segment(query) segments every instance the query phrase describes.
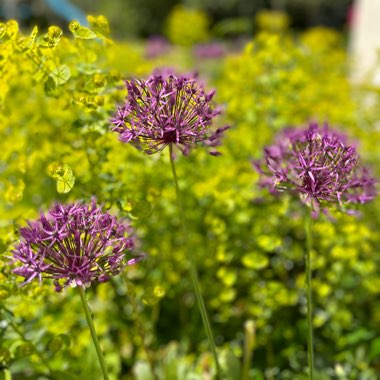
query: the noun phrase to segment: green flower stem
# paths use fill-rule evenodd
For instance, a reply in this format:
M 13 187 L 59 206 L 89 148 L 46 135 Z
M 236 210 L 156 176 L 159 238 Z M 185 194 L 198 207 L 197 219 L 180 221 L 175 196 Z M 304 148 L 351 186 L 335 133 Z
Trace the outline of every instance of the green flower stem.
M 313 328 L 312 305 L 312 269 L 311 260 L 312 238 L 312 216 L 310 212 L 307 218 L 305 227 L 306 229 L 306 241 L 307 245 L 306 254 L 306 276 L 307 298 L 307 314 L 308 336 L 308 357 L 309 375 L 309 379 L 313 380 L 314 366 L 314 355 L 313 348 L 314 350 L 313 335 Z
M 242 375 L 241 380 L 249 380 L 249 370 L 251 366 L 252 357 L 255 344 L 255 337 L 256 333 L 255 328 L 255 324 L 253 320 L 247 320 L 244 325 L 245 334 L 244 347 L 243 356 L 242 371 Z
M 103 374 L 104 380 L 109 380 L 109 377 L 107 371 L 106 365 L 100 346 L 98 339 L 93 322 L 90 309 L 89 308 L 86 297 L 84 288 L 81 286 L 77 286 L 81 299 L 86 318 L 95 347 L 99 361 Z
M 175 185 L 176 193 L 177 204 L 179 211 L 183 233 L 183 240 L 184 238 L 187 254 L 187 260 L 190 266 L 190 275 L 193 285 L 202 319 L 206 333 L 208 337 L 209 343 L 215 362 L 217 374 L 217 379 L 221 379 L 221 371 L 216 350 L 216 347 L 211 327 L 204 302 L 201 292 L 199 281 L 197 273 L 196 267 L 191 254 L 189 254 L 189 249 L 187 241 L 187 232 L 185 219 L 183 207 L 182 203 L 181 198 L 175 166 L 173 158 L 173 151 L 172 144 L 169 145 L 169 150 L 171 166 Z

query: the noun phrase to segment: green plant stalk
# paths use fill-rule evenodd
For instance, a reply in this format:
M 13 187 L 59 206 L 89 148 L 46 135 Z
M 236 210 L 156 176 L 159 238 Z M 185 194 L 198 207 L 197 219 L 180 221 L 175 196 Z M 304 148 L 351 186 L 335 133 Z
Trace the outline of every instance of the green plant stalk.
M 195 264 L 191 256 L 188 251 L 186 223 L 184 213 L 178 182 L 175 166 L 173 158 L 173 151 L 172 144 L 170 144 L 169 149 L 170 159 L 173 177 L 175 185 L 176 193 L 177 204 L 179 211 L 180 217 L 183 233 L 183 238 L 185 243 L 187 255 L 187 260 L 190 266 L 190 275 L 196 296 L 198 305 L 201 315 L 205 330 L 208 337 L 209 343 L 214 359 L 216 367 L 217 375 L 217 379 L 221 379 L 221 371 L 216 350 L 216 347 L 211 327 L 204 302 L 201 292 L 199 281 Z
M 255 334 L 256 336 L 255 328 L 255 324 L 253 320 L 247 320 L 244 325 L 245 334 L 244 347 L 243 357 L 242 370 L 242 380 L 249 380 L 249 373 L 250 365 L 252 360 L 253 352 L 255 344 Z
M 89 308 L 86 297 L 84 288 L 81 286 L 77 286 L 81 299 L 86 318 L 90 331 L 96 351 L 99 361 L 103 374 L 104 380 L 109 380 L 109 378 L 105 362 L 100 346 L 93 322 L 90 309 Z
M 306 223 L 305 227 L 306 227 L 306 275 L 307 299 L 307 315 L 308 337 L 308 357 L 309 375 L 309 379 L 313 380 L 314 368 L 314 356 L 313 329 L 312 306 L 312 269 L 311 260 L 312 238 L 312 216 L 310 212 L 307 218 Z

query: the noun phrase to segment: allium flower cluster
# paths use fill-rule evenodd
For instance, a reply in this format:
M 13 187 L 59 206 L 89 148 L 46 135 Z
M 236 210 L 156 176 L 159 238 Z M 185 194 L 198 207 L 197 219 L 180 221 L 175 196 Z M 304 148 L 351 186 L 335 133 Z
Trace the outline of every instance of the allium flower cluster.
M 211 131 L 212 119 L 221 112 L 212 106 L 211 101 L 215 92 L 205 93 L 203 88 L 195 79 L 182 76 L 178 77 L 172 75 L 166 78 L 159 75 L 154 75 L 147 80 L 126 80 L 126 85 L 128 93 L 125 104 L 119 108 L 115 117 L 112 121 L 114 125 L 112 130 L 118 132 L 120 140 L 127 143 L 131 143 L 136 147 L 149 155 L 162 150 L 169 145 L 175 145 L 186 155 L 195 144 L 201 142 L 212 147 L 217 146 L 223 133 L 228 127 L 224 127 Z M 213 151 L 209 153 L 218 156 L 218 152 Z
M 60 291 L 67 286 L 89 286 L 93 281 L 104 282 L 120 272 L 125 266 L 134 264 L 139 258 L 128 259 L 128 252 L 135 246 L 131 235 L 132 230 L 128 224 L 118 222 L 115 217 L 104 211 L 93 202 L 89 204 L 76 203 L 68 205 L 57 204 L 49 211 L 47 215 L 41 214 L 39 219 L 29 222 L 27 227 L 20 228 L 21 241 L 16 247 L 13 252 L 14 261 L 22 265 L 13 271 L 26 279 L 24 283 L 28 283 L 35 279 L 49 278 L 54 280 L 56 291 Z
M 368 170 L 360 164 L 358 154 L 354 146 L 348 145 L 346 136 L 332 130 L 325 124 L 322 128 L 313 122 L 307 129 L 288 129 L 283 131 L 278 135 L 276 144 L 265 148 L 265 164 L 256 164 L 255 166 L 262 175 L 262 184 L 278 191 L 290 190 L 299 194 L 304 202 L 310 204 L 314 212 L 318 213 L 321 203 L 344 205 L 348 203 L 364 203 L 372 200 L 375 195 L 375 181 L 369 174 Z

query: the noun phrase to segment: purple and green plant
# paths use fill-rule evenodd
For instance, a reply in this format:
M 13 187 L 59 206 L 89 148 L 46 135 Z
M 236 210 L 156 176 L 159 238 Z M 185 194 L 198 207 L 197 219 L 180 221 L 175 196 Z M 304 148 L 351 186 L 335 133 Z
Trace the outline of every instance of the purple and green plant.
M 127 95 L 125 104 L 119 107 L 116 115 L 112 122 L 114 125 L 111 129 L 119 134 L 119 138 L 122 142 L 130 143 L 138 149 L 150 155 L 163 150 L 167 145 L 171 149 L 175 146 L 181 150 L 183 154 L 187 155 L 192 147 L 199 143 L 203 143 L 208 146 L 213 147 L 217 146 L 224 132 L 228 127 L 217 128 L 214 132 L 211 125 L 214 117 L 220 114 L 220 110 L 212 105 L 211 101 L 215 92 L 206 93 L 197 80 L 183 76 L 170 75 L 166 78 L 160 75 L 154 75 L 147 80 L 126 80 Z M 220 154 L 213 150 L 209 154 L 216 155 Z
M 180 216 L 183 233 L 183 237 L 190 269 L 190 274 L 203 322 L 216 365 L 217 377 L 221 379 L 221 372 L 210 322 L 207 313 L 200 286 L 196 267 L 187 238 L 188 233 L 184 209 L 175 166 L 175 155 L 174 148 L 178 148 L 185 156 L 197 145 L 201 144 L 208 148 L 210 154 L 216 156 L 221 154 L 214 149 L 220 144 L 220 140 L 228 126 L 214 129 L 212 123 L 213 119 L 222 112 L 212 102 L 215 91 L 206 93 L 202 85 L 193 77 L 170 75 L 166 77 L 159 75 L 153 75 L 146 80 L 126 80 L 126 86 L 128 93 L 124 104 L 118 108 L 116 115 L 112 121 L 113 125 L 112 130 L 119 133 L 119 138 L 122 142 L 129 143 L 138 149 L 149 155 L 159 152 L 169 146 L 169 153 L 176 194 L 177 204 Z
M 311 252 L 313 243 L 312 225 L 313 219 L 319 217 L 321 209 L 324 213 L 329 214 L 328 209 L 334 205 L 343 211 L 355 213 L 349 206 L 369 202 L 376 196 L 375 181 L 366 167 L 361 164 L 359 155 L 354 145 L 350 145 L 347 136 L 330 128 L 327 123 L 320 127 L 317 123 L 311 123 L 307 128 L 292 128 L 286 129 L 278 134 L 274 144 L 264 149 L 264 162 L 255 162 L 254 165 L 261 175 L 261 185 L 270 189 L 273 194 L 288 191 L 296 195 L 309 208 L 305 215 L 306 249 L 307 324 L 308 328 L 308 355 L 309 377 L 312 380 L 314 376 L 314 359 L 312 293 L 312 273 Z
M 132 227 L 127 223 L 118 221 L 116 217 L 103 210 L 93 200 L 90 204 L 82 203 L 75 203 L 67 205 L 56 203 L 45 216 L 42 212 L 38 220 L 28 222 L 28 226 L 20 228 L 21 241 L 13 251 L 13 259 L 16 266 L 14 273 L 25 278 L 23 285 L 27 284 L 34 280 L 52 279 L 58 293 L 68 286 L 76 287 L 79 293 L 87 321 L 103 374 L 105 380 L 109 379 L 106 365 L 98 339 L 85 293 L 85 289 L 95 282 L 105 282 L 121 272 L 126 267 L 139 261 L 141 257 L 132 257 L 131 251 L 134 247 L 134 241 Z

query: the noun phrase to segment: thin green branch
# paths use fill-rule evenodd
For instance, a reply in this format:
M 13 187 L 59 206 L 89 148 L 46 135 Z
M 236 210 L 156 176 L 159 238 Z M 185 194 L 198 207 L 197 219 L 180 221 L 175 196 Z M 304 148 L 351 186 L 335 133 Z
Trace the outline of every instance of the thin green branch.
M 173 148 L 171 143 L 169 149 L 170 159 L 173 177 L 175 185 L 177 204 L 179 211 L 182 229 L 183 231 L 183 238 L 186 249 L 187 256 L 187 260 L 189 264 L 190 268 L 190 275 L 193 285 L 202 319 L 206 333 L 208 337 L 209 343 L 215 362 L 217 374 L 217 379 L 221 379 L 221 371 L 216 350 L 216 347 L 211 327 L 202 295 L 196 268 L 194 261 L 190 253 L 187 238 L 187 231 L 184 211 L 179 187 L 178 180 L 173 157 Z

